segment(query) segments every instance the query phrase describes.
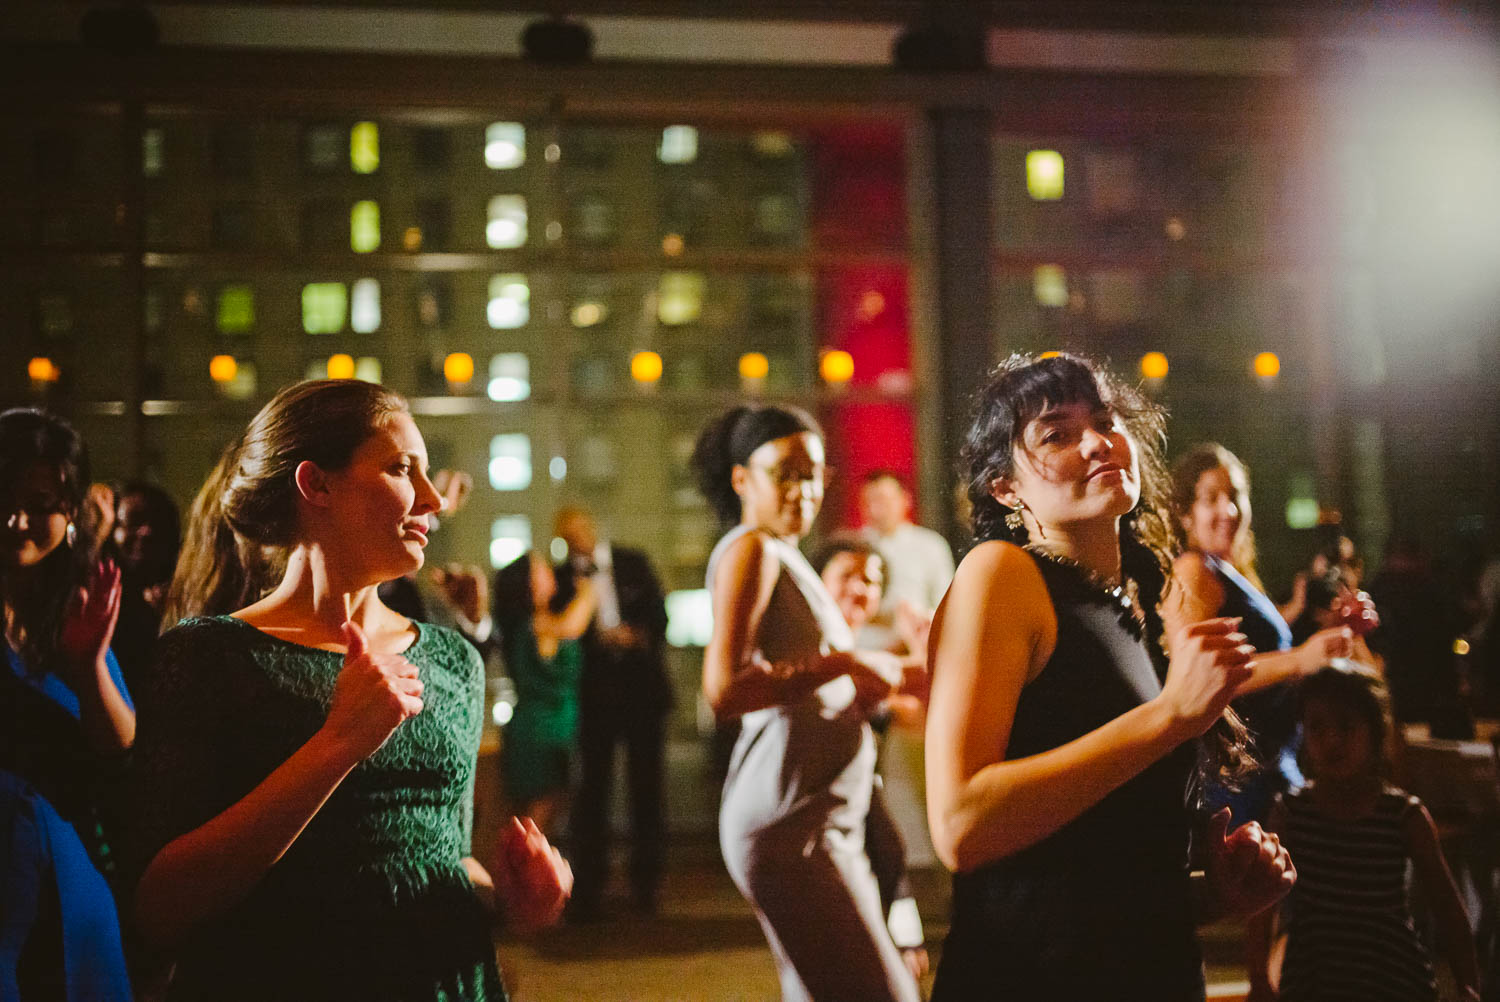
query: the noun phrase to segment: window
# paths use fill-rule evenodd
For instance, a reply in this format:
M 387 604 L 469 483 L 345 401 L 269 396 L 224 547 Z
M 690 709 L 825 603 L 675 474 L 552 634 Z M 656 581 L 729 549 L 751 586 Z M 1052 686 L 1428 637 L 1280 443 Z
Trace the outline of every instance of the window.
M 213 207 L 210 228 L 210 241 L 214 247 L 226 249 L 236 249 L 248 247 L 253 243 L 253 207 L 246 202 L 220 203 Z
M 658 292 L 658 318 L 663 325 L 678 326 L 690 323 L 699 319 L 702 309 L 706 280 L 704 274 L 693 272 L 666 272 L 660 278 Z
M 420 282 L 415 296 L 416 318 L 419 327 L 431 329 L 441 329 L 448 325 L 451 313 L 451 293 L 448 281 L 444 278 L 437 276 L 425 276 Z
M 304 166 L 309 170 L 321 173 L 328 173 L 338 170 L 344 162 L 345 138 L 343 130 L 338 125 L 321 124 L 309 126 L 304 130 L 302 149 Z
M 254 294 L 251 286 L 243 284 L 223 286 L 218 292 L 216 308 L 216 327 L 219 333 L 235 335 L 249 333 L 255 326 Z
M 530 486 L 532 478 L 532 459 L 530 438 L 521 432 L 495 435 L 491 440 L 488 473 L 491 486 L 498 491 L 512 491 L 523 490 Z
M 330 334 L 342 331 L 345 323 L 348 305 L 347 288 L 341 283 L 313 283 L 304 286 L 302 293 L 302 321 L 305 332 L 309 334 Z
M 612 243 L 616 236 L 615 212 L 612 205 L 602 193 L 595 191 L 584 191 L 576 194 L 570 201 L 571 225 L 570 231 L 573 241 L 593 246 L 602 246 Z
M 221 177 L 238 179 L 247 178 L 251 175 L 254 163 L 254 143 L 250 128 L 246 123 L 237 121 L 225 121 L 217 124 L 213 129 L 211 141 L 211 162 L 214 173 Z
M 688 589 L 669 592 L 664 598 L 668 620 L 666 635 L 667 643 L 677 647 L 706 647 L 711 638 L 713 625 L 712 602 L 707 589 Z
M 487 314 L 489 326 L 494 329 L 516 329 L 526 325 L 530 318 L 530 293 L 525 274 L 500 274 L 492 276 L 489 282 L 489 295 Z
M 527 241 L 527 205 L 524 196 L 513 194 L 493 196 L 488 204 L 488 222 L 486 228 L 486 241 L 488 246 L 495 249 L 511 249 L 524 246 Z
M 412 138 L 414 163 L 419 167 L 429 169 L 447 168 L 451 161 L 451 144 L 449 134 L 444 128 L 424 127 L 415 129 Z
M 530 519 L 523 515 L 507 515 L 496 519 L 492 524 L 490 550 L 491 567 L 498 569 L 511 563 L 531 549 L 533 544 Z
M 144 177 L 159 177 L 163 171 L 165 160 L 165 141 L 164 130 L 156 125 L 144 129 L 142 135 L 142 158 L 141 169 Z
M 1058 308 L 1067 306 L 1069 299 L 1068 285 L 1065 270 L 1059 265 L 1037 265 L 1033 272 L 1033 294 L 1036 302 L 1043 306 Z
M 39 295 L 37 302 L 38 331 L 45 337 L 62 337 L 72 333 L 74 326 L 74 320 L 71 300 L 67 295 L 56 293 Z
M 380 327 L 381 321 L 380 287 L 378 280 L 371 278 L 361 278 L 353 284 L 351 296 L 350 315 L 351 326 L 356 333 L 372 333 Z M 370 381 L 379 382 L 378 378 Z
M 372 174 L 378 169 L 380 160 L 379 147 L 379 133 L 377 124 L 369 121 L 355 123 L 350 132 L 350 164 L 353 171 L 359 174 Z
M 415 211 L 418 234 L 415 246 L 407 246 L 406 250 L 415 251 L 421 249 L 432 251 L 444 251 L 449 248 L 450 230 L 450 210 L 448 200 L 440 198 L 427 198 L 417 201 Z
M 524 125 L 516 122 L 494 122 L 486 127 L 484 154 L 486 166 L 496 170 L 513 169 L 522 166 L 525 161 L 526 141 Z
M 524 400 L 530 397 L 529 358 L 523 353 L 503 353 L 492 357 L 489 364 L 489 378 L 487 386 L 487 394 L 490 399 L 499 402 L 512 402 Z
M 323 198 L 311 200 L 303 205 L 301 216 L 301 242 L 303 247 L 310 250 L 335 251 L 344 249 L 350 218 L 348 203 L 340 200 Z
M 1052 201 L 1062 199 L 1064 192 L 1064 161 L 1062 155 L 1054 150 L 1031 150 L 1026 155 L 1026 175 L 1028 192 L 1033 199 L 1039 201 Z
M 686 164 L 696 160 L 698 153 L 698 132 L 695 127 L 683 125 L 667 126 L 663 131 L 657 151 L 658 159 L 664 164 Z
M 350 245 L 352 250 L 358 253 L 368 253 L 377 250 L 381 244 L 379 207 L 377 202 L 370 200 L 361 200 L 353 204 L 350 216 Z

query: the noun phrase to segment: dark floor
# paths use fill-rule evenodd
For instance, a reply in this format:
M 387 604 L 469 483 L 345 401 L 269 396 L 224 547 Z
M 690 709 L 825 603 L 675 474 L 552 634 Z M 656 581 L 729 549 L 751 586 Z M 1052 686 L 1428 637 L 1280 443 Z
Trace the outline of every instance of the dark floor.
M 658 914 L 646 918 L 633 914 L 622 898 L 600 923 L 579 926 L 562 925 L 526 943 L 502 936 L 497 944 L 501 963 L 516 1002 L 638 1002 L 744 1002 L 779 999 L 774 968 L 757 922 L 724 871 L 714 844 L 706 838 L 674 849 Z M 1241 935 L 1235 927 L 1213 927 L 1203 934 L 1213 998 L 1238 998 L 1244 989 L 1239 961 Z M 914 881 L 935 964 L 946 929 L 948 878 L 943 871 L 917 871 Z

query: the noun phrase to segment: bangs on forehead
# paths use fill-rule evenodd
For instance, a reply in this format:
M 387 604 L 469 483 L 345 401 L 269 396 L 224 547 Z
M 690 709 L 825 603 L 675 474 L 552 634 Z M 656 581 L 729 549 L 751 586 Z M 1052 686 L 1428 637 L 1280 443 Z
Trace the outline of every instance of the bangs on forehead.
M 1014 399 L 1015 427 L 1019 430 L 1049 410 L 1066 405 L 1083 403 L 1092 410 L 1112 410 L 1112 402 L 1104 396 L 1092 372 L 1078 361 L 1063 356 L 1034 363 L 1022 375 L 1023 383 Z

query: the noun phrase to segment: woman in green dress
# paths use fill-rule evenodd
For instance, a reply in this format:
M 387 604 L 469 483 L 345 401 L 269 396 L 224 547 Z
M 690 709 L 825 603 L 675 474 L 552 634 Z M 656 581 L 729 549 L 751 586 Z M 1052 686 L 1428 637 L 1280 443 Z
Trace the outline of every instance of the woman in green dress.
M 217 508 L 236 536 L 285 552 L 285 575 L 268 595 L 231 615 L 188 619 L 162 637 L 151 687 L 142 699 L 137 750 L 140 849 L 147 864 L 136 895 L 136 920 L 150 939 L 169 948 L 177 967 L 168 999 L 494 1000 L 504 998 L 485 903 L 499 897 L 510 916 L 525 926 L 555 921 L 572 883 L 567 865 L 530 822 L 513 820 L 488 871 L 470 855 L 473 780 L 482 715 L 483 669 L 476 651 L 452 631 L 410 621 L 379 603 L 377 584 L 421 567 L 430 514 L 442 509 L 441 497 L 428 479 L 426 447 L 401 398 L 379 386 L 351 381 L 312 381 L 284 389 L 250 422 Z
M 532 817 L 545 833 L 561 812 L 568 789 L 571 757 L 579 734 L 579 682 L 582 666 L 581 636 L 588 628 L 598 605 L 591 580 L 582 576 L 573 597 L 558 611 L 552 608 L 558 585 L 553 570 L 534 550 L 501 569 L 496 578 L 494 616 L 503 656 L 518 693 L 514 714 L 505 731 L 502 759 L 505 800 L 516 812 Z

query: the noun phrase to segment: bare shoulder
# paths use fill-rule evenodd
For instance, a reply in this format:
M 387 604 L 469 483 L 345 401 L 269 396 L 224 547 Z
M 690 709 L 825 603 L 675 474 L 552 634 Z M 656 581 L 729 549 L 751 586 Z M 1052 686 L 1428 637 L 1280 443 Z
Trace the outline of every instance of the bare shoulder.
M 1055 630 L 1055 618 L 1045 582 L 1034 558 L 1020 546 L 1002 541 L 988 541 L 978 545 L 966 555 L 957 569 L 948 595 L 947 604 L 968 610 L 987 619 L 996 620 L 1002 617 L 1007 623 L 1027 625 L 1044 630 L 1050 622 Z
M 1195 581 L 1214 577 L 1213 572 L 1202 554 L 1195 551 L 1188 550 L 1180 554 L 1173 560 L 1172 567 L 1173 578 L 1185 581 Z
M 780 559 L 767 536 L 758 530 L 743 534 L 728 545 L 720 556 L 715 576 L 716 588 L 725 593 L 749 583 L 758 591 L 775 581 L 780 564 Z

